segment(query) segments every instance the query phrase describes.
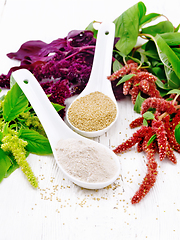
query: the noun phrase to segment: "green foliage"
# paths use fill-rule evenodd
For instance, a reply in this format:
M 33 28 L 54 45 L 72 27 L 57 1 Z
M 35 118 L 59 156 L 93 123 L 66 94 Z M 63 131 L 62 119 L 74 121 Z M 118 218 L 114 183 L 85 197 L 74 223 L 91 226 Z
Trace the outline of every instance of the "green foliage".
M 119 82 L 118 81 L 117 86 L 120 85 L 120 84 L 125 82 L 129 80 L 134 76 L 136 75 L 134 74 L 130 74 L 123 76 Z
M 158 83 L 157 81 L 158 89 L 162 96 L 166 95 L 167 90 L 176 89 L 180 88 L 180 31 L 179 33 L 180 23 L 176 29 L 173 25 L 169 20 L 161 21 L 153 26 L 151 23 L 158 18 L 163 15 L 156 13 L 152 13 L 146 14 L 146 7 L 143 2 L 138 2 L 124 12 L 118 17 L 114 20 L 116 32 L 115 33 L 116 37 L 120 38 L 118 42 L 116 43 L 114 53 L 114 57 L 119 61 L 128 59 L 132 59 L 137 62 L 138 62 L 140 66 L 148 67 L 150 72 L 154 73 L 158 78 Z M 139 36 L 147 40 L 143 45 L 136 48 L 136 44 Z M 126 81 L 123 77 L 118 84 L 122 83 Z M 113 66 L 113 72 L 117 68 Z M 146 23 L 148 26 L 146 27 Z
M 15 84 L 14 84 L 11 91 L 8 91 L 7 95 L 6 96 L 4 101 L 3 116 L 5 121 L 11 121 L 18 117 L 20 113 L 24 111 L 27 107 L 28 105 L 28 101 L 26 97 L 20 88 L 17 83 Z
M 37 132 L 33 130 L 27 129 L 22 129 L 20 132 L 20 133 L 19 137 L 24 140 L 28 143 L 26 147 L 26 150 L 32 153 L 40 155 L 48 154 L 52 153 L 51 147 L 47 138 Z
M 167 94 L 176 94 L 180 95 L 180 89 L 172 89 L 174 90 L 170 90 Z
M 164 64 L 167 80 L 169 87 L 175 88 L 179 88 L 180 86 L 180 60 L 176 54 L 159 34 L 158 33 L 155 37 L 155 42 L 157 49 L 158 53 L 162 63 Z
M 58 112 L 63 109 L 65 108 L 65 107 L 56 103 L 52 103 L 52 104 L 57 112 Z
M 126 56 L 129 54 L 135 45 L 136 44 L 139 32 L 140 21 L 144 16 L 146 12 L 146 8 L 143 2 L 139 2 L 133 6 L 122 13 L 119 17 L 114 20 L 115 26 L 115 36 L 120 38 L 120 39 L 116 44 L 116 48 Z
M 141 18 L 140 23 L 140 27 L 142 27 L 146 24 L 152 22 L 150 21 L 156 20 L 159 16 L 160 18 L 161 14 L 155 13 L 152 13 L 145 15 Z
M 140 1 L 125 11 L 118 17 L 113 21 L 115 24 L 115 37 L 119 38 L 119 39 L 115 46 L 114 53 L 115 60 L 113 64 L 113 72 L 114 72 L 121 68 L 120 63 L 129 59 L 136 61 L 142 67 L 146 67 L 151 72 L 158 78 L 157 85 L 161 95 L 162 96 L 166 95 L 167 91 L 180 88 L 180 32 L 178 32 L 180 28 L 180 24 L 175 28 L 171 22 L 167 18 L 163 21 L 160 21 L 156 24 L 150 24 L 155 20 L 156 20 L 160 17 L 166 17 L 158 13 L 152 13 L 146 14 L 146 7 L 144 3 Z M 136 47 L 139 37 L 140 37 L 146 40 L 145 43 L 140 46 Z M 86 28 L 95 32 L 93 25 L 94 21 L 89 24 L 90 25 Z M 123 77 L 118 84 L 122 83 L 126 81 Z
M 180 32 L 166 32 L 162 34 L 161 35 L 161 36 L 164 40 L 169 46 L 176 46 L 180 44 Z
M 152 136 L 151 137 L 148 142 L 147 145 L 148 146 L 156 139 L 157 135 L 155 134 Z
M 154 114 L 152 112 L 148 111 L 144 113 L 143 116 L 144 120 L 143 118 L 143 125 L 148 126 L 148 120 L 153 120 L 154 118 Z
M 141 97 L 140 93 L 139 93 L 136 99 L 136 101 L 134 107 L 134 111 L 138 113 L 142 112 L 141 111 L 141 106 L 145 99 L 146 98 Z
M 156 36 L 156 34 L 161 34 L 169 32 L 173 32 L 174 30 L 174 28 L 171 22 L 167 21 L 163 21 L 155 25 L 147 27 L 142 29 L 141 33 L 145 34 L 149 34 L 153 36 Z
M 26 160 L 26 152 L 25 148 L 28 143 L 25 141 L 19 138 L 18 137 L 15 133 L 11 132 L 3 137 L 2 142 L 1 148 L 3 151 L 12 153 L 13 156 L 17 163 L 21 168 L 21 169 L 33 187 L 38 187 L 38 183 L 36 178 L 33 173 L 31 168 Z
M 11 165 L 12 165 L 12 162 L 9 156 L 0 148 L 0 182 L 2 181 Z
M 94 23 L 97 21 L 92 21 L 86 28 L 86 30 L 89 30 L 93 32 L 94 33 L 94 37 L 97 38 L 97 32 L 99 31 L 94 28 Z
M 32 186 L 36 188 L 38 184 L 37 180 L 30 166 L 26 160 L 27 156 L 31 153 L 41 155 L 52 154 L 52 150 L 43 128 L 38 118 L 30 105 L 26 97 L 18 85 L 11 76 L 11 88 L 5 96 L 0 99 L 0 182 L 6 177 L 7 177 L 14 171 L 19 167 L 20 167 L 23 172 Z M 53 105 L 57 111 L 61 111 L 60 110 L 65 107 L 54 103 Z
M 180 143 L 180 122 L 177 126 L 176 124 L 175 131 L 175 138 L 179 145 Z
M 113 72 L 115 72 L 122 68 L 122 64 L 116 59 L 115 60 L 113 63 Z
M 152 112 L 148 111 L 143 114 L 143 118 L 147 120 L 153 120 L 154 118 L 154 114 Z

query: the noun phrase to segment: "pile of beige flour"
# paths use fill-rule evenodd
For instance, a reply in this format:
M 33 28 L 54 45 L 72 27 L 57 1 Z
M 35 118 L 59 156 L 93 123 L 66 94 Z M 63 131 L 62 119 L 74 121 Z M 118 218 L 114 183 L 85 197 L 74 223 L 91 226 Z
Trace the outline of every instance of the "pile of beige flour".
M 58 161 L 67 173 L 80 180 L 86 182 L 92 183 L 105 182 L 111 179 L 116 174 L 117 170 L 117 166 L 115 162 L 110 154 L 102 145 L 92 141 L 73 139 L 64 139 L 59 141 L 56 148 Z

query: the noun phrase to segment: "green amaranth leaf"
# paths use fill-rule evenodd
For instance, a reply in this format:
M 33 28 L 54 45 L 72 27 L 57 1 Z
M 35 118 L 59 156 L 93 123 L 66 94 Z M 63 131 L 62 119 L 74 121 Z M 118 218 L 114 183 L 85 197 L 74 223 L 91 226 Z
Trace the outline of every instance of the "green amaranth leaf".
M 167 80 L 168 86 L 172 89 L 176 88 L 174 89 L 176 89 L 180 87 L 180 80 L 179 78 L 173 70 L 174 69 L 167 68 L 169 67 L 164 66 L 164 68 Z
M 154 119 L 154 114 L 152 112 L 148 111 L 143 114 L 143 118 L 147 120 L 151 120 Z
M 133 60 L 133 61 L 138 63 L 140 66 L 142 64 L 141 60 L 140 60 L 137 58 L 130 56 L 128 56 L 129 58 Z
M 161 34 L 169 32 L 174 32 L 174 28 L 172 23 L 169 21 L 162 21 L 155 25 L 147 27 L 142 29 L 142 33 L 145 34 L 149 34 L 153 36 L 156 36 L 156 34 Z
M 143 124 L 144 126 L 148 126 L 148 123 L 146 119 L 143 119 Z
M 123 67 L 121 63 L 116 59 L 113 63 L 113 72 L 115 72 L 122 68 Z
M 156 139 L 157 135 L 155 134 L 152 136 L 151 137 L 148 142 L 147 145 L 148 146 Z
M 31 153 L 33 153 L 39 155 L 51 154 L 52 152 L 52 150 L 49 142 L 47 138 L 37 132 L 33 130 L 27 129 L 21 129 L 21 134 L 20 132 L 19 138 L 20 138 L 28 142 L 28 145 L 26 146 L 26 150 Z
M 164 69 L 163 69 L 160 67 L 152 67 L 152 70 L 154 74 L 157 78 L 156 83 L 157 85 L 158 83 L 157 82 L 160 81 L 162 86 L 166 85 L 160 80 L 162 80 L 166 79 L 166 78 L 165 74 Z
M 8 122 L 4 124 L 3 129 L 3 135 L 7 135 L 9 130 L 9 123 Z
M 177 86 L 176 88 L 178 88 L 180 84 L 179 81 L 180 83 L 179 77 L 180 79 L 180 60 L 174 52 L 165 41 L 158 33 L 154 38 L 158 53 L 161 60 L 165 67 L 166 74 L 168 79 L 168 83 L 170 87 L 171 85 L 174 89 L 176 85 Z M 177 78 L 172 78 L 172 73 L 173 71 L 174 73 L 173 77 L 177 76 Z M 169 78 L 168 78 L 168 74 L 171 75 L 171 77 Z M 169 71 L 171 72 L 168 72 Z
M 167 93 L 168 95 L 171 94 L 176 94 L 180 95 L 180 89 L 175 89 L 171 90 Z
M 21 113 L 25 110 L 28 105 L 28 101 L 26 97 L 17 83 L 15 84 L 14 84 L 10 91 L 9 90 L 6 96 L 4 101 L 3 116 L 5 121 L 11 121 L 18 117 L 20 113 Z
M 139 32 L 139 23 L 142 18 L 145 14 L 146 12 L 146 8 L 143 2 L 139 2 L 133 6 L 122 13 L 119 17 L 114 20 L 115 26 L 115 35 L 116 37 L 120 37 L 120 39 L 116 44 L 116 48 L 126 56 L 129 54 L 135 45 L 136 44 Z
M 169 89 L 170 91 L 170 87 L 166 84 L 164 84 L 161 80 L 157 78 L 156 82 L 157 86 L 163 89 L 168 91 Z M 154 70 L 154 69 L 153 68 L 153 70 Z M 156 75 L 157 75 L 157 74 L 156 73 Z
M 141 1 L 136 4 L 138 8 L 139 22 L 139 24 L 144 16 L 145 16 L 146 12 L 146 8 L 145 4 Z
M 6 95 L 2 95 L 0 98 L 0 101 L 3 101 L 4 100 Z
M 136 99 L 136 101 L 134 107 L 134 111 L 138 113 L 142 112 L 141 111 L 141 106 L 145 99 L 146 98 L 141 97 L 140 93 L 139 93 Z
M 154 59 L 159 60 L 159 55 L 158 57 L 157 51 L 155 51 L 151 49 L 152 50 L 145 51 L 141 51 L 140 53 L 146 56 Z M 137 50 L 138 52 L 140 51 L 138 50 Z
M 12 164 L 11 161 L 10 157 L 0 148 L 0 182 L 2 181 L 5 176 L 7 172 L 7 171 L 11 165 Z
M 15 159 L 14 160 L 14 156 L 11 154 L 7 156 L 11 157 L 10 158 L 12 162 L 12 164 L 7 171 L 5 175 L 5 178 L 9 177 L 15 170 L 19 168 L 19 166 Z M 29 153 L 30 152 L 26 152 L 26 157 L 28 157 Z
M 12 165 L 9 167 L 4 177 L 6 178 L 10 176 L 15 170 L 19 168 L 19 166 L 16 161 L 13 161 Z
M 10 90 L 12 88 L 15 83 L 16 85 L 16 80 L 14 79 L 12 74 L 11 73 L 10 80 Z
M 150 40 L 149 41 L 145 43 L 142 47 L 142 48 L 144 51 L 143 53 L 150 57 L 151 59 L 152 57 L 151 64 L 154 67 L 158 65 L 156 64 L 160 64 L 163 65 L 160 61 L 159 54 L 158 56 L 157 48 L 154 41 Z M 138 50 L 139 52 L 139 49 Z
M 169 46 L 175 46 L 180 45 L 180 32 L 168 32 L 166 33 L 160 34 L 160 35 Z
M 134 76 L 136 75 L 134 74 L 130 74 L 123 76 L 119 82 L 118 82 L 116 86 L 120 85 L 120 84 L 125 82 L 129 80 Z
M 160 18 L 161 14 L 155 13 L 152 13 L 148 14 L 142 17 L 140 21 L 140 27 L 144 26 L 145 24 L 149 23 L 154 20 L 156 20 L 159 16 Z
M 172 47 L 171 49 L 173 50 L 180 60 L 180 48 L 178 48 Z
M 93 35 L 95 39 L 96 38 L 97 38 L 98 29 L 97 31 L 94 27 L 94 23 L 96 23 L 96 21 L 92 21 L 86 28 L 85 30 L 89 30 L 93 32 L 95 34 Z
M 180 23 L 174 30 L 174 32 L 178 32 L 180 28 Z
M 65 108 L 65 107 L 59 104 L 53 103 L 52 104 L 57 112 L 58 112 L 63 109 Z
M 175 138 L 179 145 L 180 143 L 180 122 L 177 126 L 176 124 L 175 131 Z

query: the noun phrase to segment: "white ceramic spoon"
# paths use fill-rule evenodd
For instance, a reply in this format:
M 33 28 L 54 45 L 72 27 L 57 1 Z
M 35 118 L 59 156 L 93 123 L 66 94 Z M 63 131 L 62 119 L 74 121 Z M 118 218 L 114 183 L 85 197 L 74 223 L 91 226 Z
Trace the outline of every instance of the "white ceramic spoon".
M 63 139 L 67 139 L 71 138 L 84 140 L 92 142 L 94 140 L 87 139 L 83 137 L 71 130 L 61 118 L 56 111 L 47 97 L 45 93 L 36 79 L 31 73 L 31 72 L 25 69 L 21 69 L 13 72 L 13 76 L 16 81 L 28 99 L 42 124 L 49 140 L 54 156 L 59 167 L 66 177 L 76 184 L 82 187 L 89 189 L 98 189 L 103 188 L 114 182 L 117 178 L 120 170 L 120 166 L 118 158 L 113 151 L 99 143 L 96 142 L 96 144 L 99 144 L 104 147 L 104 149 L 110 153 L 117 167 L 117 171 L 113 177 L 106 182 L 94 183 L 83 182 L 76 178 L 70 175 L 64 170 L 60 164 L 57 159 L 56 151 L 55 149 L 59 140 Z
M 111 98 L 115 104 L 116 105 L 117 113 L 115 120 L 107 127 L 101 130 L 89 132 L 83 131 L 73 126 L 69 120 L 68 115 L 68 110 L 67 110 L 66 114 L 66 118 L 68 123 L 71 128 L 81 135 L 85 136 L 86 137 L 95 137 L 100 136 L 106 132 L 110 129 L 117 119 L 118 115 L 118 110 L 117 103 L 112 90 L 111 83 L 107 78 L 111 73 L 112 54 L 114 41 L 115 27 L 114 23 L 110 22 L 108 23 L 101 23 L 98 32 L 95 51 L 92 69 L 90 77 L 86 87 L 85 88 L 78 96 L 74 101 L 75 101 L 79 98 L 89 94 L 93 92 L 97 91 L 101 92 Z M 68 109 L 70 108 L 72 104 L 71 102 L 71 104 Z

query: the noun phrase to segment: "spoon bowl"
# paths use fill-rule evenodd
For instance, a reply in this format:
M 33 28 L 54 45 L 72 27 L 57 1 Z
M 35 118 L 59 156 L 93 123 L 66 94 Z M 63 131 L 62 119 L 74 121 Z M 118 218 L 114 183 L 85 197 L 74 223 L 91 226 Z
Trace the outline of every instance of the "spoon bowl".
M 31 72 L 25 69 L 21 69 L 12 73 L 13 78 L 14 78 L 26 96 L 37 115 L 45 131 L 50 143 L 54 157 L 59 167 L 63 173 L 66 177 L 77 185 L 84 188 L 91 189 L 98 189 L 103 188 L 109 185 L 114 182 L 117 178 L 119 174 L 120 168 L 119 160 L 115 153 L 108 148 L 99 143 L 92 141 L 94 140 L 87 139 L 76 133 L 66 125 L 66 124 L 61 118 L 47 97 L 41 86 Z M 112 178 L 107 181 L 103 182 L 97 182 L 93 183 L 80 180 L 69 174 L 62 166 L 59 162 L 57 156 L 56 148 L 59 141 L 65 139 L 69 139 L 71 138 L 81 140 L 86 140 L 89 144 L 93 142 L 104 148 L 104 150 L 108 152 L 113 160 L 116 166 L 117 171 Z
M 106 23 L 106 22 L 102 23 L 101 23 L 99 27 L 98 32 L 95 51 L 92 69 L 90 77 L 88 82 L 85 88 L 78 96 L 70 105 L 68 109 L 67 108 L 66 117 L 67 121 L 70 127 L 79 134 L 86 137 L 91 137 L 89 138 L 100 136 L 102 135 L 109 130 L 116 121 L 118 116 L 118 109 L 116 100 L 114 96 L 112 88 L 111 83 L 107 78 L 107 76 L 109 76 L 111 72 L 112 54 L 114 41 L 115 27 L 114 23 L 110 22 Z M 72 105 L 76 100 L 89 94 L 96 91 L 100 92 L 109 97 L 114 103 L 117 111 L 116 116 L 113 122 L 108 126 L 100 130 L 96 131 L 84 131 L 79 129 L 73 125 L 70 121 L 68 116 L 69 112 L 69 110 Z

